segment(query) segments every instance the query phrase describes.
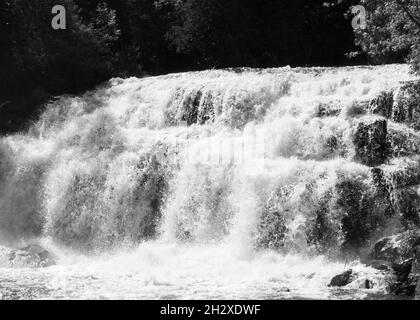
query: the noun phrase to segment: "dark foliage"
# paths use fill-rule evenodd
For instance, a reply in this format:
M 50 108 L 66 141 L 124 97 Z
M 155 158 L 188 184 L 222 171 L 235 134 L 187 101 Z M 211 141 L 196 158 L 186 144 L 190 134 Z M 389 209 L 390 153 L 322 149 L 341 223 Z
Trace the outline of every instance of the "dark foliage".
M 185 55 L 188 59 L 190 65 L 197 68 L 246 66 L 253 67 L 270 67 L 288 64 L 293 66 L 300 65 L 334 65 L 346 63 L 345 54 L 354 49 L 353 32 L 349 17 L 344 17 L 353 1 L 342 1 L 338 4 L 333 1 L 305 0 L 286 1 L 272 0 L 187 0 L 183 1 L 175 0 L 160 0 L 160 7 L 170 7 L 169 13 L 170 27 L 166 36 L 170 45 L 177 53 Z
M 77 9 L 71 0 L 64 0 L 60 2 L 67 8 L 67 30 L 54 30 L 51 26 L 52 17 L 51 10 L 56 3 L 51 0 L 36 1 L 26 0 L 5 0 L 0 3 L 0 73 L 2 78 L 0 82 L 0 123 L 1 131 L 15 130 L 19 128 L 19 120 L 23 120 L 35 111 L 36 106 L 52 95 L 83 90 L 109 78 L 114 72 L 113 59 L 111 48 L 119 33 L 114 22 L 114 13 L 105 6 L 97 7 L 95 20 L 88 24 L 83 24 L 79 18 Z
M 67 8 L 67 30 L 55 30 L 51 29 L 52 7 L 57 4 L 51 0 L 1 0 L 0 5 L 0 128 L 0 134 L 22 129 L 22 125 L 39 110 L 39 105 L 55 95 L 82 91 L 96 85 L 113 76 L 133 76 L 210 68 L 237 67 L 261 67 L 321 65 L 339 65 L 362 62 L 360 60 L 349 61 L 345 54 L 356 50 L 351 22 L 352 16 L 348 15 L 350 6 L 359 2 L 358 0 L 294 0 L 95 0 L 63 0 L 59 2 Z
M 363 0 L 360 2 L 366 7 L 367 13 L 367 27 L 365 30 L 359 29 L 356 33 L 356 41 L 375 63 L 386 63 L 398 61 L 399 62 L 407 61 L 411 63 L 414 71 L 420 72 L 420 2 L 416 0 Z

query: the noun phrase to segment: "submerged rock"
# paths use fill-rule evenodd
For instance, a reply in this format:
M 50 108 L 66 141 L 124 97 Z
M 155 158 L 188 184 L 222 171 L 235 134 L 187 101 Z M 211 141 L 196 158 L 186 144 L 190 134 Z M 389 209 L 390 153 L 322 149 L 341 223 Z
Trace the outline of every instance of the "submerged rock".
M 351 283 L 356 279 L 357 275 L 357 274 L 354 273 L 352 269 L 349 270 L 341 274 L 334 277 L 331 281 L 329 285 L 329 287 L 342 287 L 346 286 Z
M 51 266 L 56 264 L 55 259 L 51 253 L 42 247 L 38 245 L 30 245 L 20 249 L 15 250 L 11 250 L 8 254 L 8 266 L 15 268 L 39 268 Z

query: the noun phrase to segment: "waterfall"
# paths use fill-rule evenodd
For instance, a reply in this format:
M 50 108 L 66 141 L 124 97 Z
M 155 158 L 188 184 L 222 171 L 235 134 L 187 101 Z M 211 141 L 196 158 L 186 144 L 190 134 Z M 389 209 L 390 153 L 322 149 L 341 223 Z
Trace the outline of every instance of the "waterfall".
M 214 279 L 237 295 L 252 281 L 259 281 L 266 288 L 275 284 L 278 279 L 305 278 L 307 291 L 313 292 L 335 272 L 342 270 L 345 259 L 353 259 L 374 241 L 410 223 L 417 223 L 416 217 L 409 217 L 400 206 L 398 189 L 409 186 L 419 198 L 420 134 L 418 126 L 404 109 L 405 97 L 404 84 L 414 80 L 406 65 L 388 65 L 379 67 L 246 69 L 205 71 L 144 78 L 115 79 L 81 96 L 62 96 L 49 103 L 28 132 L 2 137 L 0 143 L 0 245 L 18 246 L 38 239 L 71 256 L 80 255 L 93 259 L 108 273 L 138 270 L 147 284 L 152 283 L 152 297 L 165 296 L 157 288 L 163 285 L 158 278 L 183 288 L 182 298 L 193 295 L 180 281 L 188 276 L 198 284 L 198 293 Z M 375 278 L 376 273 L 356 261 L 354 266 Z M 212 296 L 222 296 L 222 291 L 212 284 Z M 296 290 L 305 288 L 301 282 L 295 282 Z M 238 285 L 229 289 L 229 280 Z M 123 258 L 125 266 L 116 266 Z

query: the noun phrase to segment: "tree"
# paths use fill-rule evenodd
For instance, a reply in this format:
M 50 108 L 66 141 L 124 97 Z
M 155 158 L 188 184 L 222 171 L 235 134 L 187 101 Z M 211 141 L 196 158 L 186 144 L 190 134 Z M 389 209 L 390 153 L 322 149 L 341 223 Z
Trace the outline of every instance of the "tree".
M 351 0 L 340 1 L 310 0 L 296 0 L 292 1 L 278 0 L 160 0 L 158 4 L 172 7 L 170 19 L 170 28 L 167 34 L 168 43 L 176 52 L 190 57 L 193 63 L 197 68 L 245 66 L 254 67 L 270 67 L 289 64 L 290 65 L 339 64 L 345 62 L 345 53 L 354 50 L 353 32 L 349 19 L 344 16 L 350 4 L 356 2 Z
M 67 18 L 67 25 L 65 30 L 54 30 L 51 26 L 52 16 L 51 11 L 56 2 L 52 0 L 35 1 L 29 0 L 5 0 L 0 3 L 0 74 L 2 78 L 0 82 L 0 105 L 2 105 L 0 121 L 0 129 L 8 130 L 10 120 L 14 123 L 13 127 L 35 112 L 38 105 L 42 103 L 51 95 L 84 90 L 105 80 L 113 75 L 114 71 L 111 48 L 113 42 L 117 40 L 119 35 L 115 20 L 115 13 L 111 10 L 104 6 L 98 7 L 92 24 L 84 24 L 78 16 L 78 9 L 71 0 L 62 0 L 61 4 L 66 8 Z
M 115 17 L 120 33 L 119 40 L 114 48 L 116 58 L 115 62 L 121 75 L 142 75 L 146 71 L 152 73 L 163 73 L 172 68 L 172 58 L 168 49 L 165 35 L 168 29 L 167 22 L 165 18 L 166 12 L 169 7 L 158 6 L 156 0 L 74 0 L 80 9 L 80 14 L 84 23 L 88 24 L 96 18 L 97 14 L 94 9 L 104 4 L 115 12 Z
M 367 27 L 364 31 L 360 29 L 356 31 L 356 43 L 371 57 L 374 62 L 379 63 L 401 61 L 408 61 L 412 64 L 414 71 L 420 72 L 420 2 L 417 0 L 383 0 L 379 1 L 369 0 L 362 0 L 361 3 L 367 8 Z

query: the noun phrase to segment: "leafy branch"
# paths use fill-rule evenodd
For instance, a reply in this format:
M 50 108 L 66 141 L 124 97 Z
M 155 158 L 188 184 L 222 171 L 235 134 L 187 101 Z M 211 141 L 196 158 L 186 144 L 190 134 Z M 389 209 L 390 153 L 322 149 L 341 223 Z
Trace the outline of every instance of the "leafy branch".
M 414 16 L 410 11 L 406 4 L 401 0 L 396 0 L 396 1 L 398 4 L 407 15 L 410 19 L 419 29 L 420 31 L 420 21 L 415 17 Z

